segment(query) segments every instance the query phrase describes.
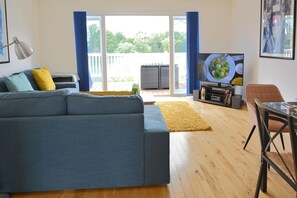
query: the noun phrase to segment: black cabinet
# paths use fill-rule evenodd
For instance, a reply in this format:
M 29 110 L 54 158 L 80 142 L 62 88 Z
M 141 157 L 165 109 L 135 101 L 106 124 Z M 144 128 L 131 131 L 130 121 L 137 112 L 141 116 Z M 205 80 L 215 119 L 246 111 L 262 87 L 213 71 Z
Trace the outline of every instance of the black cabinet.
M 194 100 L 197 100 L 203 102 L 220 105 L 228 107 L 239 108 L 241 107 L 241 101 L 242 103 L 241 95 L 235 95 L 234 92 L 234 87 L 232 86 L 221 87 L 213 86 L 214 85 L 203 84 L 198 92 L 197 89 L 194 93 Z

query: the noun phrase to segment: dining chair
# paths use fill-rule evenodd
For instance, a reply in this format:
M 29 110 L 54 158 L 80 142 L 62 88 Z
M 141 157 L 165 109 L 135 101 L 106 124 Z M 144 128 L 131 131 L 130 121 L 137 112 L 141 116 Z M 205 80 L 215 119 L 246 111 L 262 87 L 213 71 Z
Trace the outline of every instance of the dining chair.
M 280 112 L 274 109 L 269 108 L 264 105 L 257 99 L 255 99 L 255 104 L 257 119 L 257 123 L 259 134 L 261 146 L 261 164 L 254 197 L 257 198 L 261 189 L 262 192 L 267 192 L 267 171 L 268 167 L 272 167 L 297 193 L 297 182 L 296 184 L 297 173 L 296 169 L 297 165 L 296 161 L 297 157 L 297 139 L 296 135 L 297 123 L 297 118 L 293 115 L 288 115 Z M 288 126 L 290 130 L 289 135 L 290 133 L 291 151 L 282 151 L 277 147 L 280 145 L 275 142 L 275 138 L 279 135 L 283 133 L 283 129 Z M 278 121 L 283 126 L 273 134 L 269 131 L 269 127 L 270 121 Z
M 279 90 L 276 85 L 270 84 L 248 84 L 246 88 L 246 102 L 249 115 L 251 120 L 253 124 L 252 128 L 250 132 L 243 148 L 245 151 L 245 149 L 249 142 L 252 136 L 257 125 L 257 121 L 255 108 L 255 104 L 254 100 L 256 97 L 259 101 L 264 102 L 284 102 L 284 100 Z M 269 126 L 270 127 L 270 131 L 276 131 L 281 127 L 281 123 L 280 123 L 276 121 L 272 121 Z M 280 136 L 283 148 L 284 150 L 285 148 L 284 142 L 283 138 L 282 133 Z M 287 128 L 286 126 L 285 131 L 289 132 L 289 130 L 288 126 Z

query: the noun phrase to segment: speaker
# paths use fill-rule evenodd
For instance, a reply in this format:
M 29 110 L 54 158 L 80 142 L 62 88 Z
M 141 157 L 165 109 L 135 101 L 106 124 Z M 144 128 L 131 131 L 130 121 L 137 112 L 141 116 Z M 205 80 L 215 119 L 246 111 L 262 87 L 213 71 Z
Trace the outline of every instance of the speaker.
M 242 102 L 242 95 L 235 95 L 233 96 L 232 97 L 232 103 L 231 107 L 234 108 L 238 109 L 241 108 Z
M 193 99 L 194 101 L 198 101 L 199 99 L 199 90 L 193 90 Z

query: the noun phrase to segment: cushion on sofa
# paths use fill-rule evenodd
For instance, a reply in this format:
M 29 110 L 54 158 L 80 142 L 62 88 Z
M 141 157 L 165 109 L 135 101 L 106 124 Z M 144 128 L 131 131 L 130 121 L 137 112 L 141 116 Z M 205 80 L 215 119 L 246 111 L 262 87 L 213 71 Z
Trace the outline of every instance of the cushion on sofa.
M 7 88 L 10 92 L 25 91 L 34 91 L 29 81 L 24 73 L 18 73 L 20 74 L 15 74 L 10 76 L 4 77 L 4 80 Z
M 29 81 L 31 85 L 34 90 L 40 90 L 34 78 L 32 71 L 32 69 L 27 69 L 29 70 L 24 70 L 23 72 L 27 77 L 27 78 Z
M 0 92 L 8 92 L 8 90 L 4 80 L 4 78 L 0 78 Z
M 39 69 L 32 69 L 32 71 L 34 78 L 38 85 L 38 87 L 42 90 L 55 90 L 56 88 L 55 84 L 48 69 L 44 67 L 43 67 Z
M 70 93 L 65 89 L 64 90 L 46 91 L 47 92 L 42 91 L 28 92 L 6 92 L 0 93 L 0 118 L 11 117 L 17 117 L 40 116 L 47 116 L 62 115 L 66 115 L 67 113 L 66 96 Z
M 21 73 L 24 73 L 29 81 L 31 85 L 34 90 L 39 90 L 39 88 L 36 83 L 32 73 L 32 70 L 30 69 L 26 70 L 25 70 Z M 1 77 L 0 80 L 0 92 L 8 92 L 8 89 L 6 85 L 3 77 Z M 18 74 L 22 72 L 16 72 L 18 73 L 13 73 L 12 75 Z
M 136 113 L 143 113 L 144 109 L 143 100 L 139 95 L 117 96 L 100 96 L 82 93 L 76 93 L 70 94 L 67 98 L 67 102 L 68 114 L 74 115 L 78 115 L 109 114 L 115 114 Z

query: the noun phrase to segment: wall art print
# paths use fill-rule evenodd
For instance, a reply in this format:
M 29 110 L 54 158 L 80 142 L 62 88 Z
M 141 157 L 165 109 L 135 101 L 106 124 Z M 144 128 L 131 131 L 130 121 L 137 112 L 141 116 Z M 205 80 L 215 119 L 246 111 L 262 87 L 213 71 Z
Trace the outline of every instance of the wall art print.
M 261 33 L 260 44 L 260 57 L 276 58 L 285 59 L 294 59 L 295 37 L 295 26 L 296 0 L 261 0 L 261 28 L 260 35 Z
M 3 63 L 7 63 L 10 61 L 9 56 L 9 47 L 7 47 L 1 48 L 1 46 L 4 46 L 8 44 L 8 38 L 7 23 L 6 6 L 6 2 L 5 0 L 1 0 L 0 8 L 0 49 L 0 64 Z

